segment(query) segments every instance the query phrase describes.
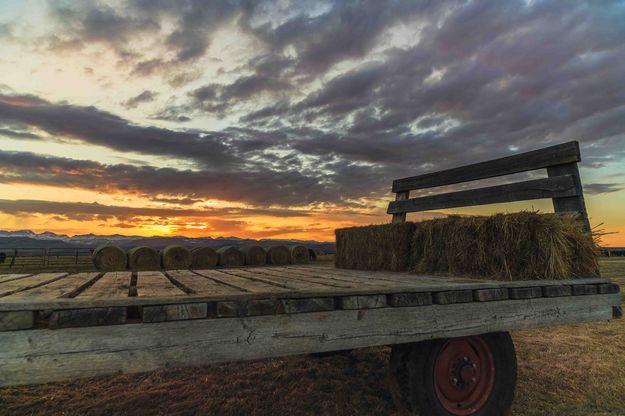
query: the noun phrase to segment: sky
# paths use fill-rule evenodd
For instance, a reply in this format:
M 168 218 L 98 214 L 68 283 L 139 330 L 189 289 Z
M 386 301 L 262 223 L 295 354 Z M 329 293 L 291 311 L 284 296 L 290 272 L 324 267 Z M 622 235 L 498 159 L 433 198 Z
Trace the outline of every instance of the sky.
M 625 247 L 625 1 L 378 1 L 148 0 L 86 1 L 0 0 L 0 229 L 85 234 L 224 236 L 333 240 L 335 227 L 389 222 L 386 212 L 392 180 L 575 140 L 580 142 L 583 160 L 580 166 L 591 225 L 606 232 L 602 244 Z M 452 212 L 481 214 L 529 209 L 551 212 L 550 200 L 461 209 Z M 409 219 L 433 218 L 444 213 L 409 214 Z

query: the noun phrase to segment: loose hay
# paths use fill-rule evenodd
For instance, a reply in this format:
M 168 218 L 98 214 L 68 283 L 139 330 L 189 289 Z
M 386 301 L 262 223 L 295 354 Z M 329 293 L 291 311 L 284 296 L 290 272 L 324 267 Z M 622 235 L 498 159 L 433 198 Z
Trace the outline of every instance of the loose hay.
M 191 264 L 191 252 L 184 247 L 177 245 L 171 245 L 166 247 L 165 247 L 161 253 L 161 263 L 164 269 L 188 269 Z
M 339 229 L 335 231 L 337 252 L 335 258 L 335 267 L 349 269 L 374 270 L 405 271 L 409 269 L 411 256 L 410 247 L 416 224 L 409 222 L 401 223 L 374 225 Z
M 480 217 L 468 217 L 454 216 L 415 223 L 387 224 L 336 230 L 337 253 L 335 263 L 340 268 L 369 270 L 412 271 L 419 273 L 438 273 L 499 280 L 521 280 L 562 279 L 598 276 L 598 253 L 591 234 L 585 233 L 575 215 L 541 214 L 533 211 Z
M 196 247 L 191 250 L 192 261 L 191 262 L 191 268 L 196 269 L 200 269 L 211 268 L 215 267 L 218 263 L 218 254 L 213 248 L 207 247 Z
M 290 260 L 290 251 L 286 246 L 282 245 L 276 245 L 278 246 L 273 246 L 268 249 L 267 254 L 267 264 L 282 265 L 289 264 Z
M 308 248 L 302 245 L 293 245 L 289 247 L 291 263 L 296 264 L 301 264 L 309 262 L 309 253 Z
M 158 253 L 155 249 L 148 247 L 142 246 L 131 248 L 128 253 L 128 265 L 131 270 L 155 270 L 159 269 L 159 257 Z
M 219 255 L 219 265 L 228 267 L 237 266 L 243 266 L 245 263 L 245 257 L 244 253 L 235 247 L 230 246 L 226 246 L 218 249 L 217 251 Z
M 106 245 L 95 248 L 92 257 L 94 265 L 98 270 L 105 271 L 116 271 L 125 270 L 127 262 L 126 253 L 121 248 L 111 245 Z
M 251 246 L 242 247 L 241 250 L 245 256 L 245 265 L 262 265 L 266 264 L 267 258 L 267 253 L 265 249 L 260 246 L 255 245 Z

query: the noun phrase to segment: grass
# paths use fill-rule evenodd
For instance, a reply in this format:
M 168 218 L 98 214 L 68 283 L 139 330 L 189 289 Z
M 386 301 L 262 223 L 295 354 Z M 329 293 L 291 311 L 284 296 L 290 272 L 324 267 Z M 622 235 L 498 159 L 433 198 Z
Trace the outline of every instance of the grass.
M 386 385 L 389 348 L 375 348 L 356 351 L 351 354 L 315 358 L 304 356 L 249 362 L 224 364 L 188 369 L 168 369 L 141 375 L 113 376 L 63 383 L 0 389 L 0 415 L 17 415 L 254 415 L 294 414 L 303 415 L 394 415 L 396 411 Z M 519 361 L 519 385 L 511 416 L 592 416 L 625 415 L 625 320 L 545 329 L 513 333 Z M 625 258 L 601 259 L 602 272 L 625 288 Z

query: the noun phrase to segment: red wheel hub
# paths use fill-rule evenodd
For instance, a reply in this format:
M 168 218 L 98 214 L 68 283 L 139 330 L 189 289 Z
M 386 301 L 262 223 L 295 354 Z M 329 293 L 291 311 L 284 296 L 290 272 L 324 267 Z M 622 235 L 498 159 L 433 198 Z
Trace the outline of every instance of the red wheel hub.
M 494 358 L 488 345 L 478 336 L 449 339 L 440 350 L 434 365 L 434 384 L 436 396 L 444 409 L 453 415 L 462 416 L 472 415 L 481 409 L 488 399 L 493 389 L 495 374 Z

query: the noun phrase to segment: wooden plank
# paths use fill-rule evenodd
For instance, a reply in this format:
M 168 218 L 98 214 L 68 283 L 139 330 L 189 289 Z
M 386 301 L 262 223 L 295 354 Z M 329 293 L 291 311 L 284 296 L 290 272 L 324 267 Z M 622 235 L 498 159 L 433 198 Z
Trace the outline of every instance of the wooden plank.
M 494 289 L 478 289 L 473 292 L 473 300 L 479 302 L 486 302 L 493 301 L 504 300 L 508 299 L 508 289 L 504 288 L 496 288 Z
M 221 302 L 217 302 L 216 307 L 216 316 L 221 318 L 236 317 L 242 315 L 242 309 L 240 303 L 236 301 L 225 301 Z
M 576 192 L 575 196 L 554 197 L 552 201 L 555 213 L 560 213 L 573 212 L 578 213 L 585 232 L 591 232 L 591 229 L 583 195 L 583 189 L 579 172 L 578 166 L 576 162 L 569 163 L 561 164 L 555 166 L 551 166 L 547 168 L 548 177 L 557 177 L 565 175 L 570 175 L 573 179 Z
M 529 299 L 542 297 L 542 287 L 523 287 L 521 288 L 509 288 L 508 291 L 510 299 Z
M 100 272 L 86 272 L 84 273 L 79 273 L 67 276 L 59 280 L 54 281 L 51 283 L 28 290 L 12 294 L 6 297 L 6 299 L 16 299 L 23 298 L 30 299 L 34 298 L 43 299 L 50 299 L 66 297 L 72 297 L 78 294 L 81 290 L 94 282 L 100 276 Z
M 107 272 L 91 286 L 81 293 L 79 293 L 75 298 L 88 299 L 104 298 L 108 299 L 122 298 L 128 298 L 131 279 L 131 272 Z
M 291 314 L 238 318 L 189 320 L 175 323 L 156 323 L 147 325 L 122 325 L 73 329 L 14 331 L 6 333 L 0 346 L 0 386 L 59 381 L 108 374 L 143 372 L 168 367 L 199 365 L 236 360 L 250 360 L 289 355 L 332 351 L 415 342 L 431 339 L 476 335 L 489 332 L 508 331 L 599 320 L 610 320 L 613 316 L 613 307 L 621 304 L 620 294 L 580 296 L 567 298 L 542 298 L 501 302 L 480 302 L 422 307 L 382 308 L 365 311 L 345 310 L 300 314 Z
M 611 283 L 608 283 L 604 284 L 598 284 L 597 289 L 599 294 L 612 294 L 619 293 L 620 291 L 620 287 L 616 284 Z
M 189 270 L 171 270 L 166 272 L 169 276 L 192 293 L 217 295 L 232 294 L 238 294 L 245 293 L 238 289 L 224 284 Z
M 587 295 L 592 295 L 597 294 L 597 286 L 595 285 L 573 285 L 572 288 L 572 293 L 574 296 Z
M 392 214 L 392 223 L 402 223 L 406 221 L 406 212 L 397 212 Z M 410 193 L 407 189 L 406 191 L 397 192 L 396 195 L 395 201 L 406 201 L 410 199 Z
M 473 290 L 452 290 L 450 291 L 446 291 L 433 293 L 433 299 L 435 304 L 443 305 L 472 302 L 473 300 Z
M 572 295 L 572 290 L 571 286 L 549 286 L 543 287 L 543 296 L 548 297 L 563 297 Z
M 282 267 L 270 268 L 262 268 L 262 272 L 286 270 L 291 274 L 296 276 L 300 276 L 318 279 L 321 282 L 325 282 L 331 284 L 337 282 L 350 287 L 372 286 L 370 287 L 388 286 L 387 282 L 374 282 L 369 279 L 364 279 L 347 275 L 329 273 L 323 268 L 316 268 L 306 267 L 301 269 L 288 267 L 289 266 L 280 266 Z
M 393 201 L 389 203 L 387 213 L 392 214 L 450 208 L 529 200 L 551 198 L 564 198 L 578 195 L 573 177 L 569 175 L 532 180 L 482 188 L 441 194 L 410 199 L 403 201 Z
M 284 309 L 287 314 L 316 312 L 323 311 L 330 311 L 334 309 L 334 299 L 331 297 L 325 297 L 321 298 L 312 298 L 290 299 L 283 299 Z
M 10 311 L 8 312 L 0 312 L 0 332 L 5 331 L 11 331 L 16 330 L 29 329 L 34 326 L 34 319 L 35 311 Z
M 235 269 L 220 270 L 230 275 L 248 279 L 253 281 L 265 283 L 292 290 L 307 290 L 311 289 L 321 291 L 337 291 L 337 286 L 330 286 L 319 283 L 310 282 L 293 277 L 278 277 L 280 276 L 265 274 L 259 267 L 259 270 L 251 269 L 249 270 L 251 271 Z
M 160 297 L 183 296 L 187 294 L 184 291 L 174 285 L 162 272 L 156 271 L 139 271 L 137 274 L 137 297 Z
M 28 274 L 6 274 L 0 275 L 0 283 L 7 281 L 16 280 L 22 278 L 27 277 L 32 275 L 32 273 Z
M 305 282 L 306 283 L 311 283 L 315 285 L 320 285 L 326 288 L 350 288 L 354 287 L 354 284 L 343 281 L 333 280 L 322 277 L 302 274 L 291 270 L 280 270 L 261 268 L 255 268 L 253 269 L 247 269 L 239 270 L 246 272 L 261 278 L 278 278 L 278 280 L 276 281 L 289 283 L 293 281 Z
M 39 273 L 39 274 L 23 278 L 22 279 L 6 281 L 0 284 L 0 297 L 5 297 L 12 294 L 39 287 L 55 281 L 62 278 L 68 274 L 66 273 Z
M 343 296 L 339 298 L 339 308 L 348 310 L 357 309 L 370 309 L 386 307 L 387 305 L 387 299 L 386 295 L 358 295 L 356 296 Z
M 195 303 L 172 305 L 146 306 L 142 307 L 141 310 L 142 321 L 145 323 L 149 323 L 184 320 L 195 319 L 202 319 L 207 317 L 207 303 L 201 302 L 203 303 Z
M 110 325 L 117 325 L 126 323 L 127 312 L 126 307 L 107 307 L 105 308 L 98 308 L 76 309 L 53 311 L 50 315 L 48 323 L 48 327 L 52 329 Z
M 268 283 L 241 277 L 227 272 L 224 270 L 210 270 L 195 270 L 194 272 L 214 280 L 215 281 L 237 289 L 243 292 L 260 293 L 264 293 L 268 294 L 273 293 L 284 293 L 292 291 L 282 285 L 278 285 L 274 283 Z
M 430 292 L 415 292 L 411 293 L 403 293 L 393 294 L 389 295 L 389 304 L 394 307 L 398 307 L 419 306 L 431 305 L 433 301 L 432 296 Z
M 279 300 L 267 299 L 256 299 L 245 302 L 245 316 L 252 316 L 271 315 L 276 314 L 285 313 L 283 302 Z
M 400 192 L 434 187 L 467 182 L 539 169 L 562 164 L 580 162 L 579 144 L 575 141 L 565 143 L 545 148 L 497 159 L 421 175 L 394 180 L 392 187 L 392 192 Z

